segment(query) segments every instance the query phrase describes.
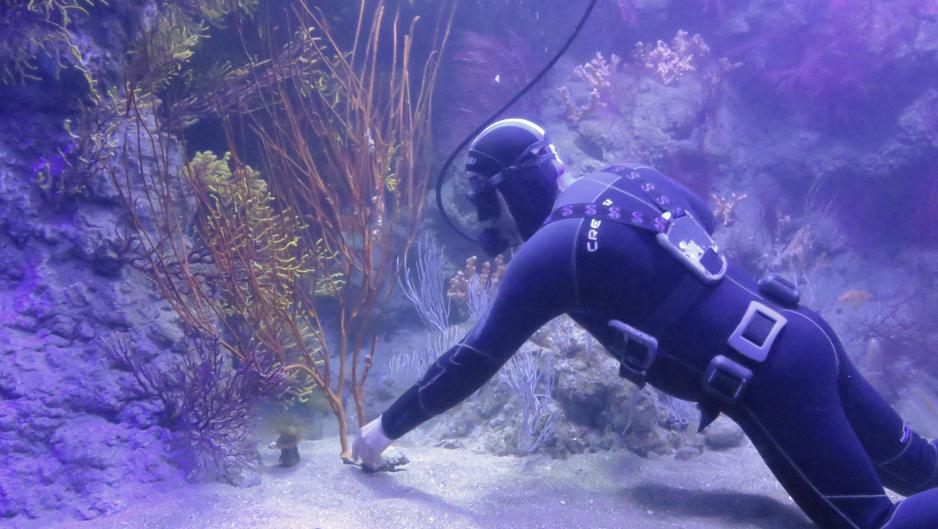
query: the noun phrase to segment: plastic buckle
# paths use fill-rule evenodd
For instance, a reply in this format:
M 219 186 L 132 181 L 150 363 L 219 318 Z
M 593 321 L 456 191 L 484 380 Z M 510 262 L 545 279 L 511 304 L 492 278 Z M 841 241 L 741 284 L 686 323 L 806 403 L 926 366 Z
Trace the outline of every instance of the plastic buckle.
M 657 234 L 657 239 L 663 247 L 682 262 L 698 277 L 706 283 L 711 284 L 717 282 L 725 275 L 727 268 L 727 261 L 704 227 L 689 213 L 678 216 L 674 216 L 671 212 L 665 212 L 661 217 L 667 224 L 665 230 Z
M 718 355 L 711 360 L 705 373 L 703 384 L 704 392 L 727 404 L 733 404 L 737 401 L 752 379 L 753 371 L 722 355 Z
M 755 362 L 760 363 L 764 361 L 778 335 L 787 323 L 787 319 L 783 315 L 760 302 L 755 300 L 750 302 L 746 312 L 727 342 L 731 348 L 745 357 Z
M 759 292 L 774 301 L 786 307 L 795 308 L 799 305 L 800 299 L 800 290 L 792 283 L 779 275 L 771 274 L 759 280 L 758 285 Z
M 647 373 L 658 356 L 658 342 L 656 338 L 630 326 L 619 320 L 611 320 L 607 323 L 616 331 L 621 340 L 617 340 L 613 343 L 610 351 L 620 363 L 619 376 L 628 380 L 640 386 L 645 386 Z

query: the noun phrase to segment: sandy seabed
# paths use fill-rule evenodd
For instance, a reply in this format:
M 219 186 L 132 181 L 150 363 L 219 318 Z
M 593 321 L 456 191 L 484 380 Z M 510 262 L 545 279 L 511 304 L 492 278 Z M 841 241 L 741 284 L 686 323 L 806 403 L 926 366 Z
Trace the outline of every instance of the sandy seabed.
M 500 457 L 456 449 L 401 445 L 401 449 L 411 462 L 395 473 L 368 474 L 340 462 L 335 438 L 301 443 L 302 463 L 291 469 L 276 467 L 276 453 L 266 452 L 261 486 L 240 489 L 222 484 L 184 485 L 157 492 L 116 515 L 95 520 L 54 525 L 55 529 L 181 528 L 216 529 L 381 529 L 385 528 L 508 529 L 652 529 L 675 528 L 702 529 L 809 529 L 813 527 L 772 477 L 751 445 L 724 452 L 710 452 L 684 462 L 670 458 L 646 460 L 627 452 L 585 454 L 558 461 L 543 457 Z

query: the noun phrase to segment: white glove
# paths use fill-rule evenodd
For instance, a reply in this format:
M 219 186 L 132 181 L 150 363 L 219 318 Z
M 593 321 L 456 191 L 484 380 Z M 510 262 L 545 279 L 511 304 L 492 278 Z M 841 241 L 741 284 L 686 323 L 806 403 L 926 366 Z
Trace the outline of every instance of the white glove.
M 352 459 L 356 461 L 361 460 L 362 466 L 365 470 L 374 472 L 380 470 L 385 463 L 381 454 L 386 448 L 392 444 L 393 440 L 387 437 L 381 425 L 381 415 L 361 428 L 353 443 L 352 452 Z

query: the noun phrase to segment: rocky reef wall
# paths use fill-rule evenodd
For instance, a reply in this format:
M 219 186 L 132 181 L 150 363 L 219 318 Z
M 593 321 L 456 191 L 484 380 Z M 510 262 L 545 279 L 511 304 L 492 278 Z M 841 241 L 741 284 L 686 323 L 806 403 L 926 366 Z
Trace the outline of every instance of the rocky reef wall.
M 129 3 L 107 6 L 88 19 L 73 11 L 77 25 L 50 38 L 46 53 L 30 48 L 39 58 L 31 74 L 41 79 L 0 84 L 0 525 L 27 528 L 59 518 L 90 519 L 123 509 L 154 483 L 181 479 L 181 472 L 174 463 L 172 432 L 161 423 L 161 404 L 143 393 L 129 370 L 110 353 L 117 337 L 135 342 L 143 361 L 160 365 L 183 351 L 185 344 L 178 318 L 143 271 L 129 266 L 125 209 L 105 172 L 85 181 L 75 182 L 65 166 L 74 152 L 62 122 L 75 117 L 88 88 L 81 73 L 68 65 L 79 58 L 87 60 L 82 66 L 101 83 L 98 88 L 105 91 L 122 67 L 130 39 L 127 25 L 120 21 L 132 10 Z M 31 19 L 43 16 L 16 2 L 3 5 L 4 31 L 21 31 L 23 39 L 39 39 Z M 61 57 L 54 53 L 66 35 L 76 47 L 76 55 Z M 50 8 L 70 3 L 49 3 Z
M 168 451 L 170 432 L 158 423 L 159 404 L 141 395 L 136 380 L 107 353 L 111 342 L 118 335 L 131 337 L 150 360 L 182 350 L 182 334 L 177 317 L 143 273 L 124 264 L 118 251 L 122 243 L 118 227 L 125 211 L 105 178 L 91 182 L 85 197 L 58 209 L 42 197 L 31 169 L 36 160 L 35 150 L 17 148 L 27 142 L 20 136 L 23 125 L 4 116 L 0 123 L 0 351 L 0 516 L 17 522 L 52 512 L 89 519 L 118 510 L 142 491 L 142 485 L 179 476 Z M 30 115 L 30 121 L 54 120 L 59 116 Z

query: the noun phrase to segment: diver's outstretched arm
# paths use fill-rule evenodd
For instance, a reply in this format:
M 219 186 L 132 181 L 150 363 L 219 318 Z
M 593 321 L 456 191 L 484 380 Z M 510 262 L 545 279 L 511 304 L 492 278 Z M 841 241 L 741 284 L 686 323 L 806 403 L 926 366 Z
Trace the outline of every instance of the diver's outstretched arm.
M 424 375 L 381 415 L 379 436 L 374 428 L 370 429 L 374 449 L 384 449 L 384 439 L 395 440 L 429 419 L 448 410 L 472 394 L 488 381 L 534 331 L 556 316 L 569 310 L 576 298 L 574 275 L 570 269 L 569 247 L 554 244 L 552 239 L 538 236 L 529 239 L 514 257 L 501 281 L 492 306 L 465 338 L 446 352 L 432 364 Z M 359 436 L 366 443 L 363 447 L 372 445 L 364 429 Z

